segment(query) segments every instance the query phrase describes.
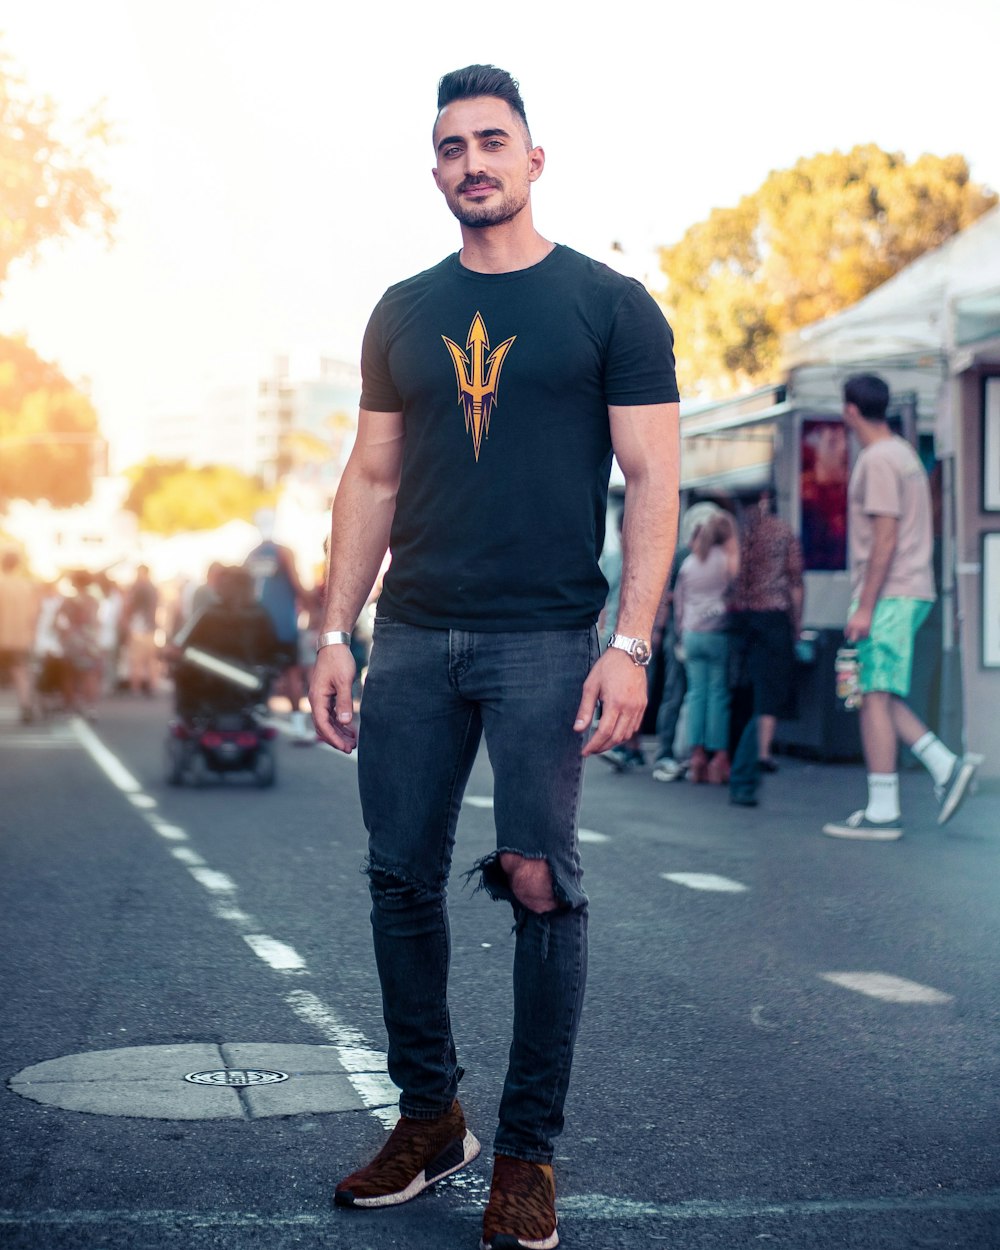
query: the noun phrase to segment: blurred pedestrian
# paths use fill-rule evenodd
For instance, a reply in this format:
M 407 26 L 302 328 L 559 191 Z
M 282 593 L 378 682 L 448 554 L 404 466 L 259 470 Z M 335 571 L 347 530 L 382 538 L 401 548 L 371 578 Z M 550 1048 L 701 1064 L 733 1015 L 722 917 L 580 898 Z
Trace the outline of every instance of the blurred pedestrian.
M 306 689 L 301 665 L 298 618 L 300 609 L 308 603 L 308 596 L 298 576 L 294 556 L 290 549 L 274 541 L 275 514 L 270 509 L 260 510 L 255 519 L 262 541 L 247 555 L 244 565 L 253 578 L 257 600 L 269 614 L 279 645 L 279 662 L 283 684 L 291 705 L 291 723 L 297 745 L 310 745 L 316 740 L 301 706 Z
M 741 633 L 748 683 L 752 689 L 751 704 L 756 730 L 756 764 L 763 773 L 777 771 L 772 751 L 777 719 L 794 717 L 797 705 L 795 643 L 800 630 L 803 605 L 802 548 L 789 523 L 775 514 L 773 492 L 764 489 L 748 513 L 740 534 L 740 565 L 733 593 L 733 630 Z
M 21 722 L 27 723 L 35 718 L 35 704 L 30 663 L 40 605 L 39 588 L 26 572 L 20 552 L 7 549 L 0 558 L 0 678 L 9 680 L 16 694 Z
M 687 690 L 686 668 L 680 654 L 682 650 L 675 605 L 676 580 L 681 566 L 690 553 L 690 548 L 682 542 L 675 553 L 658 615 L 662 622 L 661 648 L 663 657 L 664 675 L 663 687 L 656 723 L 658 747 L 652 773 L 654 779 L 661 782 L 670 782 L 683 779 L 687 770 L 687 758 L 678 759 L 675 753 L 679 720 Z
M 101 654 L 101 692 L 105 696 L 115 693 L 118 688 L 124 598 L 120 589 L 109 573 L 105 572 L 97 576 L 96 585 L 99 592 L 98 605 L 98 635 Z
M 156 633 L 159 604 L 159 594 L 151 579 L 149 566 L 142 564 L 137 567 L 136 577 L 126 596 L 122 615 L 130 690 L 134 694 L 142 693 L 149 697 L 156 691 L 158 663 Z
M 824 824 L 823 833 L 834 837 L 893 841 L 903 836 L 897 764 L 898 742 L 906 743 L 931 775 L 939 805 L 938 824 L 945 824 L 961 806 L 981 757 L 955 754 L 917 717 L 905 701 L 910 689 L 914 638 L 935 600 L 931 494 L 926 472 L 912 445 L 892 431 L 887 418 L 890 391 L 884 380 L 876 374 L 859 374 L 848 378 L 843 387 L 843 420 L 862 445 L 848 484 L 849 540 L 852 602 L 844 636 L 857 647 L 861 734 L 868 784 L 868 804 L 843 820 Z
M 70 709 L 92 721 L 96 719 L 102 683 L 102 653 L 98 594 L 93 592 L 93 578 L 85 572 L 76 572 L 71 576 L 72 592 L 64 597 L 56 622 L 68 671 Z
M 462 250 L 423 274 L 390 288 L 375 310 L 365 335 L 359 432 L 334 503 L 326 611 L 311 691 L 317 733 L 339 751 L 353 751 L 351 630 L 390 546 L 361 713 L 360 790 L 369 841 L 368 876 L 392 1078 L 401 1089 L 399 1122 L 376 1159 L 337 1185 L 337 1204 L 379 1207 L 404 1202 L 479 1154 L 456 1095 L 460 1075 L 447 1007 L 449 951 L 446 888 L 463 791 L 484 734 L 493 771 L 497 849 L 477 865 L 488 894 L 511 904 L 515 915 L 514 1022 L 481 1248 L 557 1246 L 553 1149 L 559 1133 L 584 990 L 588 901 L 582 887 L 576 824 L 584 758 L 624 742 L 639 728 L 645 706 L 649 635 L 676 537 L 678 418 L 671 336 L 661 311 L 640 284 L 539 235 L 532 224 L 529 190 L 544 168 L 544 151 L 532 144 L 516 82 L 494 66 L 471 66 L 441 79 L 434 136 L 436 182 L 461 224 Z M 618 631 L 600 655 L 595 625 L 607 588 L 598 566 L 612 452 L 624 473 L 626 506 Z M 484 1011 L 497 1001 L 496 987 L 484 986 Z M 598 700 L 604 708 L 597 730 L 588 738 Z
M 687 735 L 691 748 L 687 779 L 695 783 L 725 784 L 729 778 L 729 654 L 728 635 L 730 590 L 739 566 L 739 552 L 734 521 L 728 513 L 721 511 L 702 522 L 693 535 L 691 552 L 680 566 L 674 589 L 674 605 L 681 632 L 680 654 L 687 673 Z

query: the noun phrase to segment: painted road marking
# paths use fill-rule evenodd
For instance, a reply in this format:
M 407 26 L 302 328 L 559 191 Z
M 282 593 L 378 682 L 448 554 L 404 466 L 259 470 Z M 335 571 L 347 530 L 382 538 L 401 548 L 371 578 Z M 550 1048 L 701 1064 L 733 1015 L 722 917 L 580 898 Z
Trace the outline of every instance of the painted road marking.
M 305 991 L 296 991 L 285 998 L 286 1004 L 304 1021 L 316 1029 L 334 1045 L 356 1093 L 371 1113 L 390 1129 L 398 1119 L 398 1091 L 386 1074 L 387 1055 L 373 1048 L 360 1032 L 341 1023 L 318 997 Z M 215 916 L 233 925 L 256 956 L 279 972 L 310 976 L 306 962 L 291 946 L 257 930 L 257 922 L 236 904 L 237 884 L 226 874 L 211 868 L 192 846 L 172 845 L 171 856 L 184 863 L 192 877 L 212 896 L 212 909 Z M 132 801 L 142 819 L 156 833 L 171 843 L 191 842 L 186 830 L 165 820 L 157 813 L 155 800 L 145 795 L 139 782 L 82 720 L 74 717 L 70 731 L 116 787 Z
M 820 974 L 823 979 L 846 988 L 880 1000 L 899 1003 L 917 1003 L 939 1005 L 954 1001 L 954 996 L 933 988 L 893 975 L 881 973 L 846 972 L 832 972 Z
M 611 842 L 610 836 L 590 829 L 582 828 L 577 832 L 580 843 L 599 844 Z
M 258 957 L 275 969 L 281 971 L 297 971 L 306 969 L 305 960 L 290 946 L 263 934 L 243 934 L 243 938 Z
M 570 1220 L 594 1222 L 644 1221 L 683 1222 L 776 1217 L 780 1221 L 822 1219 L 838 1213 L 877 1216 L 898 1213 L 945 1213 L 976 1214 L 1000 1212 L 1000 1188 L 975 1193 L 963 1192 L 946 1194 L 794 1200 L 778 1202 L 761 1199 L 695 1199 L 675 1204 L 637 1201 L 599 1194 L 565 1195 L 558 1198 L 559 1211 Z M 93 1209 L 26 1211 L 0 1209 L 0 1226 L 59 1229 L 98 1228 L 105 1234 L 114 1225 L 142 1228 L 247 1229 L 276 1232 L 295 1229 L 325 1232 L 344 1224 L 335 1214 L 313 1211 L 281 1215 L 264 1215 L 241 1211 L 222 1211 Z M 461 1203 L 454 1209 L 460 1214 L 482 1214 L 482 1203 L 478 1201 Z
M 733 893 L 746 892 L 749 888 L 743 884 L 719 875 L 703 873 L 660 873 L 661 878 L 695 890 L 724 892 Z

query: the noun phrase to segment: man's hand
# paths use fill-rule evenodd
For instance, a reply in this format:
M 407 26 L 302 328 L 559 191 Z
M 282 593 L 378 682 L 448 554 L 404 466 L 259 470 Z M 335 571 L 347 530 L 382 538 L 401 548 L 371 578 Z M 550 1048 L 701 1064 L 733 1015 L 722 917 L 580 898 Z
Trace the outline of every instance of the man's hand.
M 871 610 L 858 607 L 851 615 L 845 628 L 845 637 L 851 642 L 856 642 L 869 636 L 871 628 L 873 614 Z
M 316 733 L 322 741 L 347 754 L 352 752 L 357 744 L 357 734 L 353 724 L 353 685 L 356 673 L 356 664 L 350 649 L 347 645 L 336 643 L 323 648 L 318 652 L 310 683 L 309 696 Z
M 583 733 L 590 727 L 598 702 L 602 708 L 600 722 L 592 737 L 582 750 L 583 757 L 601 753 L 625 741 L 639 730 L 647 701 L 647 678 L 645 669 L 635 664 L 626 653 L 617 649 L 609 649 L 598 659 L 584 683 L 582 699 L 574 723 L 574 730 Z

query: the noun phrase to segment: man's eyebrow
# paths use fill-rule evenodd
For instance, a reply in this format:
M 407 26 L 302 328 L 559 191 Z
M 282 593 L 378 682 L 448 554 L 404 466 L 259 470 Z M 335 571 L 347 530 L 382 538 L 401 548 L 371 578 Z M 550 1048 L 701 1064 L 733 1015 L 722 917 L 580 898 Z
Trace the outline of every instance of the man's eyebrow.
M 479 139 L 497 137 L 510 138 L 510 134 L 502 128 L 496 127 L 471 132 L 474 138 Z M 464 141 L 463 136 L 459 135 L 445 136 L 438 142 L 436 150 L 440 151 L 444 146 L 454 143 L 460 143 Z

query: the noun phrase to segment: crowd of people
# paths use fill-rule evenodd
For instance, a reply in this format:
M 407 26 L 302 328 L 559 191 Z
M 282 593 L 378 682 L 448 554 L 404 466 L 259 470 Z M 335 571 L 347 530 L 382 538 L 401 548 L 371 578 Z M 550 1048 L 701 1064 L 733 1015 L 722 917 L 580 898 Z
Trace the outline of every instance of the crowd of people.
M 23 724 L 57 714 L 77 714 L 96 721 L 102 701 L 117 695 L 146 698 L 173 689 L 176 710 L 191 706 L 192 674 L 179 668 L 186 645 L 202 645 L 223 658 L 242 659 L 268 670 L 268 691 L 278 709 L 288 704 L 293 743 L 310 746 L 316 742 L 306 696 L 313 663 L 323 598 L 323 569 L 314 569 L 315 577 L 299 576 L 293 550 L 274 541 L 274 513 L 266 509 L 255 517 L 261 539 L 237 565 L 212 560 L 203 577 L 155 582 L 148 565 L 139 563 L 134 572 L 70 570 L 49 582 L 33 577 L 22 554 L 16 548 L 4 551 L 0 560 L 0 681 L 13 688 Z M 351 638 L 360 676 L 364 676 L 370 645 L 370 613 L 363 613 Z
M 3 669 L 15 692 L 22 722 L 27 723 L 55 711 L 75 712 L 94 720 L 100 700 L 122 689 L 150 697 L 160 682 L 159 630 L 160 596 L 145 565 L 139 566 L 133 579 L 124 585 L 106 572 L 73 571 L 48 583 L 32 578 L 19 551 L 9 550 L 3 553 L 0 576 L 0 652 Z
M 795 643 L 801 626 L 803 602 L 802 555 L 800 544 L 789 524 L 775 514 L 773 494 L 768 490 L 740 509 L 708 500 L 695 503 L 683 517 L 680 539 L 655 623 L 653 641 L 659 663 L 649 666 L 651 691 L 658 745 L 651 775 L 659 782 L 729 785 L 731 802 L 743 805 L 755 804 L 759 774 L 777 770 L 773 749 L 777 720 L 796 713 Z M 646 765 L 638 735 L 602 757 L 623 773 Z M 602 621 L 605 635 L 613 631 L 617 599 L 615 574 L 621 563 L 612 556 L 603 566 L 611 588 Z

